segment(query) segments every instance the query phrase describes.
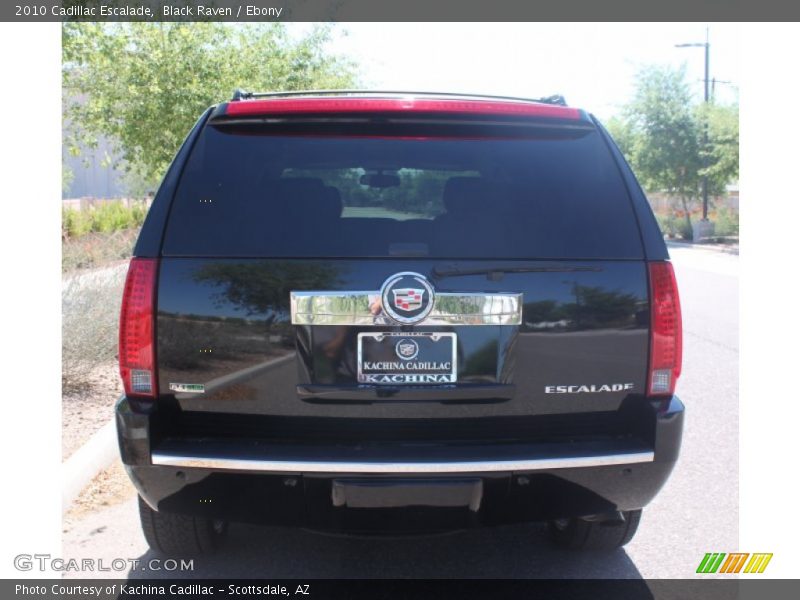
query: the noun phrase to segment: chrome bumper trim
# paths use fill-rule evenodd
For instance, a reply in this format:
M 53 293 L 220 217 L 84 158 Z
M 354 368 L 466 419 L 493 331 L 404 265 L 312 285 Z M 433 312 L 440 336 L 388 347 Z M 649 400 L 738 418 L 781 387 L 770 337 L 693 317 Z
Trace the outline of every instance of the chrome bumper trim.
M 379 474 L 396 473 L 419 474 L 498 472 L 528 471 L 620 465 L 650 462 L 654 461 L 654 453 L 649 451 L 622 454 L 552 458 L 454 462 L 341 462 L 327 461 L 244 459 L 236 458 L 191 456 L 154 452 L 152 458 L 152 465 L 223 470 L 270 472 L 319 473 L 362 473 Z
M 292 291 L 290 295 L 291 321 L 293 325 L 347 325 L 351 326 L 398 325 L 394 320 L 381 312 L 381 293 L 377 291 L 338 292 L 334 291 Z M 429 315 L 414 326 L 459 325 L 520 325 L 522 321 L 522 293 L 436 293 L 434 300 L 434 305 Z

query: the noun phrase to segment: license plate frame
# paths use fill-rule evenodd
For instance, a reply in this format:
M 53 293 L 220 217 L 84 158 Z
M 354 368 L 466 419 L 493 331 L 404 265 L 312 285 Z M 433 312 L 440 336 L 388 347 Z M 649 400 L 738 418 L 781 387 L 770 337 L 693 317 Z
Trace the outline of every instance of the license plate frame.
M 357 339 L 357 379 L 360 384 L 406 386 L 454 384 L 457 382 L 457 334 L 453 332 L 395 332 L 378 331 L 359 333 Z M 386 360 L 371 360 L 378 351 Z M 432 363 L 429 368 L 423 368 L 426 363 Z M 425 356 L 432 358 L 425 361 Z

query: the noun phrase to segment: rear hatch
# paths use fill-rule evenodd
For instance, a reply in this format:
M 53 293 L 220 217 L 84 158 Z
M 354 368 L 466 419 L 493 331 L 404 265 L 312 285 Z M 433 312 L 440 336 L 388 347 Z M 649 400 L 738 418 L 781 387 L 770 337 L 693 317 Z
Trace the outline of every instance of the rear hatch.
M 451 108 L 401 111 L 374 104 L 346 111 L 342 103 L 292 110 L 273 101 L 237 101 L 217 108 L 202 129 L 179 180 L 164 233 L 157 283 L 157 382 L 162 405 L 173 406 L 183 428 L 197 435 L 266 436 L 345 439 L 512 438 L 532 430 L 574 436 L 618 431 L 622 406 L 645 398 L 649 344 L 648 270 L 635 213 L 621 170 L 594 121 L 575 109 L 534 105 L 525 111 Z

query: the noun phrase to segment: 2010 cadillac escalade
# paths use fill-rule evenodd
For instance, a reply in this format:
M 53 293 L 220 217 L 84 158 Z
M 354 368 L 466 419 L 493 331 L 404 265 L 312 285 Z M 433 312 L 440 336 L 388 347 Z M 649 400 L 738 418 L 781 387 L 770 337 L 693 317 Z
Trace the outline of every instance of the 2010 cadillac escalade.
M 681 317 L 675 279 L 662 235 L 635 177 L 605 130 L 589 113 L 555 102 L 439 94 L 343 93 L 241 94 L 206 111 L 185 140 L 157 193 L 137 243 L 125 286 L 120 328 L 120 368 L 126 392 L 115 407 L 122 460 L 139 493 L 142 526 L 149 545 L 165 553 L 207 553 L 219 547 L 230 520 L 353 532 L 428 531 L 546 519 L 554 542 L 566 547 L 611 549 L 627 543 L 635 533 L 643 510 L 667 479 L 679 454 L 684 408 L 674 392 L 681 367 Z

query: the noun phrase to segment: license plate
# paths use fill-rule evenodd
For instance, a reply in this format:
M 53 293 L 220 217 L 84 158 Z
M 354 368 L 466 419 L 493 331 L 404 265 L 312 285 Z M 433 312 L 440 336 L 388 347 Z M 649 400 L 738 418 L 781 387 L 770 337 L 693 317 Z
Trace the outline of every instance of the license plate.
M 467 507 L 475 513 L 480 509 L 483 493 L 483 484 L 480 478 L 458 479 L 429 479 L 335 479 L 332 484 L 332 500 L 334 506 L 354 508 L 394 508 L 414 506 L 443 507 Z
M 410 332 L 366 332 L 358 334 L 358 379 L 359 383 L 398 385 L 438 384 L 455 383 L 457 376 L 456 351 L 456 333 Z

